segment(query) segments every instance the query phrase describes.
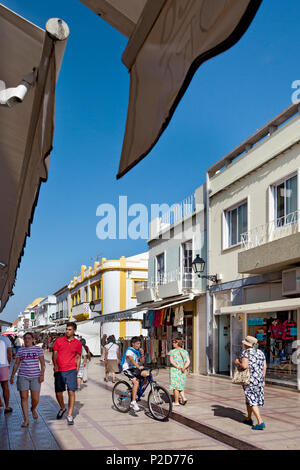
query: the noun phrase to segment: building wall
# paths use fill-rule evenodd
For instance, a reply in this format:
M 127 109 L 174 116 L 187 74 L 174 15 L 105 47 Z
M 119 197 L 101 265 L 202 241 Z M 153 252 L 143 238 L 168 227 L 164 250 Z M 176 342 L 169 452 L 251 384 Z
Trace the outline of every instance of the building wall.
M 267 138 L 250 152 L 233 163 L 219 174 L 211 179 L 210 216 L 210 268 L 211 272 L 223 273 L 223 282 L 249 277 L 238 273 L 238 254 L 241 249 L 240 246 L 229 248 L 224 248 L 224 211 L 234 205 L 247 199 L 248 203 L 248 231 L 260 225 L 265 225 L 274 218 L 272 200 L 269 189 L 274 183 L 296 171 L 300 168 L 300 144 L 295 144 L 292 148 L 286 149 L 295 139 L 295 135 L 300 135 L 300 118 L 297 117 L 277 131 L 275 136 Z M 253 171 L 249 174 L 244 173 L 249 160 Z M 283 139 L 278 141 L 278 134 Z M 232 183 L 226 187 L 226 182 Z M 272 154 L 277 155 L 270 159 Z

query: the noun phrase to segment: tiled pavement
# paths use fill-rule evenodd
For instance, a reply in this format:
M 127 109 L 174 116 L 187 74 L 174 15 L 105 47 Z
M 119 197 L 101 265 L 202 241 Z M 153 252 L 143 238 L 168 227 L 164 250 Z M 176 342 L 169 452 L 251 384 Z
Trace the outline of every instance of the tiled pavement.
M 170 422 L 162 423 L 152 420 L 145 412 L 122 414 L 113 409 L 111 397 L 111 383 L 105 384 L 103 380 L 104 373 L 98 357 L 93 359 L 89 367 L 89 381 L 76 396 L 75 413 L 75 426 L 68 426 L 65 419 L 58 421 L 56 417 L 58 408 L 53 387 L 53 372 L 47 356 L 46 379 L 42 386 L 41 399 L 38 409 L 39 417 L 36 423 L 31 417 L 29 429 L 21 428 L 22 416 L 19 395 L 14 384 L 11 388 L 11 405 L 14 409 L 13 413 L 6 415 L 0 410 L 0 450 L 7 449 L 56 449 L 86 449 L 90 450 L 103 449 L 109 450 L 156 449 L 231 449 L 230 438 L 234 439 L 261 449 L 300 449 L 300 394 L 288 389 L 267 386 L 265 392 L 265 406 L 261 411 L 267 427 L 264 431 L 254 431 L 242 423 L 244 416 L 244 396 L 241 387 L 232 385 L 230 380 L 222 378 L 195 376 L 191 375 L 188 379 L 186 393 L 189 403 L 184 407 L 177 408 Z M 163 385 L 168 386 L 168 370 L 161 370 L 156 380 Z
M 93 358 L 89 368 L 89 381 L 76 396 L 75 413 L 75 426 L 67 426 L 66 419 L 56 420 L 58 408 L 55 398 L 53 383 L 53 371 L 47 356 L 45 381 L 42 386 L 40 403 L 37 410 L 40 418 L 35 422 L 30 416 L 30 424 L 28 428 L 21 428 L 22 414 L 19 397 L 15 384 L 10 387 L 11 393 L 10 405 L 14 408 L 12 413 L 4 415 L 3 411 L 0 411 L 0 450 L 60 450 L 95 450 L 99 449 L 112 450 L 153 449 L 198 449 L 223 450 L 230 449 L 230 446 L 223 444 L 184 425 L 171 420 L 165 423 L 154 421 L 145 412 L 125 414 L 121 414 L 113 409 L 111 395 L 111 384 L 106 385 L 103 380 L 103 369 L 98 358 Z

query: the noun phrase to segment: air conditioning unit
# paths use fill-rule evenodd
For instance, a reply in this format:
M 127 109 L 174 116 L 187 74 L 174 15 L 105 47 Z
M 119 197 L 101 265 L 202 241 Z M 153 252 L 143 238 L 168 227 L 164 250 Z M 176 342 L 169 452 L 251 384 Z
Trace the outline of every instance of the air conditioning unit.
M 285 296 L 296 296 L 300 295 L 300 267 L 296 267 L 298 268 L 293 268 L 282 272 L 282 295 Z

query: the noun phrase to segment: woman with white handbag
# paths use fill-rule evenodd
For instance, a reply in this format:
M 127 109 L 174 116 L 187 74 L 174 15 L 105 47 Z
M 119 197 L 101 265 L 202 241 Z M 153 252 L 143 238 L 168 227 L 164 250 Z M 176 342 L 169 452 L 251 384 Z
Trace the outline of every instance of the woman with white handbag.
M 245 370 L 249 369 L 250 373 L 249 383 L 242 385 L 245 393 L 248 418 L 243 422 L 248 425 L 251 425 L 253 430 L 261 430 L 265 429 L 265 424 L 260 415 L 259 407 L 264 406 L 264 385 L 267 366 L 265 356 L 258 348 L 258 342 L 256 338 L 248 335 L 242 342 L 245 348 L 242 353 L 239 359 L 236 359 L 235 363 L 239 369 Z M 253 425 L 252 414 L 253 413 L 257 420 L 257 424 Z

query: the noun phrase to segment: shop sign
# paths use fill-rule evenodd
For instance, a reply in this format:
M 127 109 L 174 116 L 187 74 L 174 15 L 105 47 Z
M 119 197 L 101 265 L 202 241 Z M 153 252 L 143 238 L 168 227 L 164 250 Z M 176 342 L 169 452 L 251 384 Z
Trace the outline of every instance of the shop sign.
M 249 326 L 253 326 L 264 325 L 264 319 L 262 318 L 249 318 L 248 320 L 248 324 Z

